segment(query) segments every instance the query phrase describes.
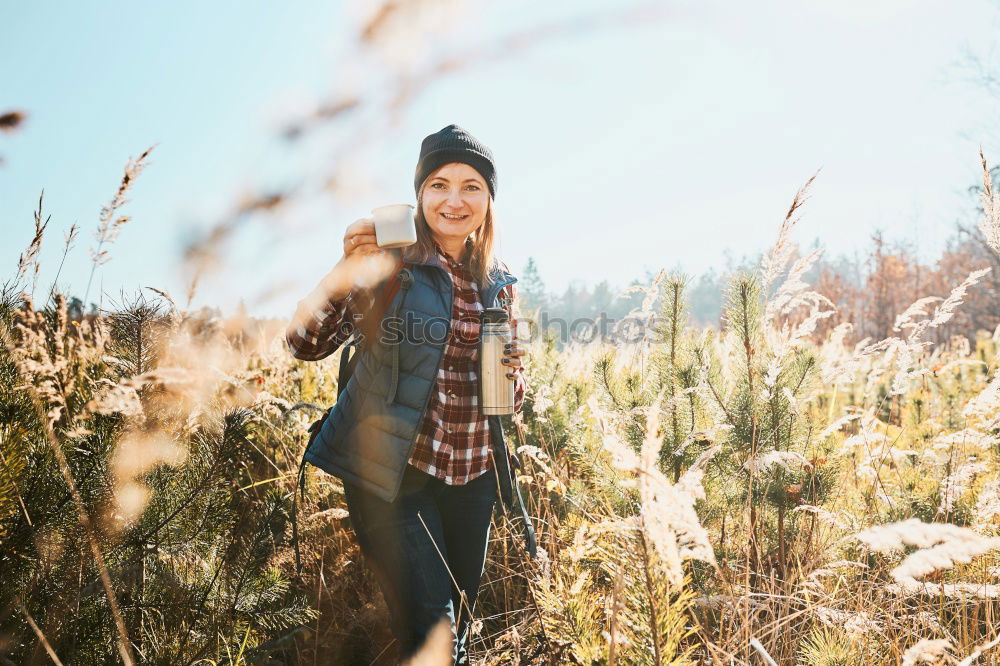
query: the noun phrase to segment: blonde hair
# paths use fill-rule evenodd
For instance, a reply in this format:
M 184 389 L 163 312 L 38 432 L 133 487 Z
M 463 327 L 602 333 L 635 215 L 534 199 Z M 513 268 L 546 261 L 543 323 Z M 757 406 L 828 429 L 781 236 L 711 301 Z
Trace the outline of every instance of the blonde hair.
M 495 243 L 495 228 L 493 210 L 493 196 L 488 199 L 487 210 L 484 223 L 470 235 L 472 248 L 467 261 L 470 271 L 479 286 L 484 286 L 490 282 L 490 274 L 501 270 L 500 264 L 494 255 Z M 417 237 L 417 242 L 407 249 L 407 256 L 419 261 L 426 261 L 436 254 L 435 242 L 432 231 L 425 218 L 423 210 L 423 191 L 429 177 L 421 185 L 418 191 L 415 218 Z

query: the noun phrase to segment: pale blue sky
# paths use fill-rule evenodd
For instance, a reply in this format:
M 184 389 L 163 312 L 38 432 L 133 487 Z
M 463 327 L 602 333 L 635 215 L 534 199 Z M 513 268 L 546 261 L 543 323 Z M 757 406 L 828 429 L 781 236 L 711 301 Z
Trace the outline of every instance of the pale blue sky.
M 353 197 L 319 193 L 337 145 L 353 139 L 367 108 L 338 128 L 324 129 L 291 146 L 276 136 L 280 123 L 346 85 L 378 90 L 385 57 L 413 58 L 492 42 L 505 34 L 551 21 L 565 23 L 627 5 L 593 0 L 539 5 L 520 0 L 444 10 L 399 36 L 398 51 L 368 53 L 350 69 L 347 58 L 364 2 L 346 3 L 124 3 L 19 3 L 7 9 L 0 30 L 0 110 L 23 108 L 30 116 L 22 132 L 0 136 L 0 257 L 13 277 L 19 255 L 32 236 L 31 212 L 43 187 L 52 221 L 43 251 L 42 286 L 47 286 L 60 256 L 61 232 L 77 221 L 84 231 L 63 272 L 63 284 L 82 296 L 90 270 L 88 252 L 100 207 L 112 197 L 127 158 L 157 145 L 123 212 L 132 216 L 99 274 L 106 295 L 151 285 L 181 295 L 186 285 L 177 267 L 184 240 L 220 219 L 242 192 L 294 186 L 304 196 L 278 215 L 251 219 L 225 248 L 223 266 L 206 278 L 194 303 L 230 307 L 242 298 L 261 314 L 285 315 L 337 258 L 344 227 L 378 204 L 413 200 L 412 171 L 422 136 L 456 121 L 492 147 L 498 166 L 501 257 L 518 272 L 533 255 L 549 288 L 560 291 L 574 278 L 625 284 L 648 269 L 679 266 L 693 273 L 724 265 L 726 253 L 753 255 L 768 246 L 796 188 L 822 166 L 796 238 L 805 245 L 816 238 L 833 254 L 865 247 L 876 226 L 933 256 L 957 220 L 971 214 L 965 188 L 978 181 L 977 146 L 1000 162 L 995 100 L 963 80 L 958 64 L 966 48 L 986 55 L 994 45 L 1000 14 L 995 2 L 872 1 L 663 2 L 661 13 L 633 25 L 571 31 L 436 81 L 349 164 Z

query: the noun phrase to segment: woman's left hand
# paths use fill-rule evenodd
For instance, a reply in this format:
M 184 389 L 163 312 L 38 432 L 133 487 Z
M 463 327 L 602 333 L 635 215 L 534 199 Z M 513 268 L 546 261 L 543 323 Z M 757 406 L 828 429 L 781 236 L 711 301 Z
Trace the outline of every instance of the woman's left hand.
M 505 344 L 504 351 L 504 355 L 501 362 L 506 370 L 506 377 L 512 380 L 516 378 L 516 370 L 524 366 L 520 357 L 525 355 L 527 352 L 516 339 L 511 342 Z

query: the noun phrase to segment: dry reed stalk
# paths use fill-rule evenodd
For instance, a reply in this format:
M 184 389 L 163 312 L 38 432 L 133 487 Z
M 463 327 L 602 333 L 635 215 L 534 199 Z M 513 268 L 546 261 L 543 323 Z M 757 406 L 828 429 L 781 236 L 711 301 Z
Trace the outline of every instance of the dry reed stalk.
M 616 658 L 616 650 L 618 642 L 618 616 L 623 610 L 622 594 L 624 578 L 624 568 L 620 565 L 616 576 L 611 599 L 611 614 L 608 633 L 609 650 L 607 662 L 608 666 L 614 666 Z
M 10 133 L 18 129 L 23 123 L 27 117 L 27 114 L 22 111 L 16 110 L 12 110 L 0 114 L 0 130 L 6 133 Z
M 36 635 L 48 655 L 56 666 L 63 666 L 61 661 L 46 637 L 22 602 L 20 605 L 21 610 L 25 616 L 25 618 L 32 630 Z
M 0 435 L 0 470 L 3 470 L 6 479 L 2 480 L 12 489 L 16 496 L 26 523 L 29 527 L 33 527 L 33 523 L 25 501 L 22 492 L 20 485 L 17 481 L 13 472 L 19 466 L 23 469 L 24 463 L 9 458 L 4 454 L 3 447 L 3 435 Z M 0 529 L 0 537 L 2 537 L 7 533 Z
M 614 466 L 636 476 L 622 483 L 638 488 L 642 509 L 640 526 L 659 556 L 658 565 L 663 575 L 676 586 L 682 585 L 684 573 L 680 562 L 684 559 L 696 559 L 715 565 L 714 551 L 694 509 L 695 502 L 705 494 L 700 482 L 703 473 L 699 464 L 692 465 L 677 484 L 672 484 L 658 468 L 657 461 L 663 441 L 658 432 L 660 410 L 656 407 L 663 397 L 663 391 L 648 411 L 645 438 L 639 456 L 610 429 L 607 417 L 592 397 L 588 403 L 597 420 L 604 447 L 611 454 Z M 701 464 L 705 464 L 712 455 L 707 455 Z
M 979 227 L 989 247 L 1000 256 L 1000 194 L 993 191 L 991 174 L 984 153 L 980 148 L 980 156 L 983 175 L 983 192 L 981 196 L 985 216 L 979 221 Z
M 980 657 L 986 652 L 999 645 L 1000 645 L 1000 636 L 978 647 L 967 657 L 957 664 L 957 666 L 970 666 Z
M 855 536 L 873 550 L 879 552 L 901 551 L 906 546 L 918 547 L 890 572 L 902 592 L 909 594 L 928 593 L 932 595 L 994 597 L 1000 596 L 1000 586 L 971 583 L 931 583 L 918 580 L 940 570 L 951 568 L 958 563 L 967 563 L 977 556 L 1000 548 L 1000 538 L 982 536 L 970 529 L 948 524 L 930 524 L 914 519 L 868 528 Z
M 27 386 L 38 419 L 42 426 L 45 438 L 52 450 L 77 509 L 77 518 L 86 535 L 91 552 L 100 574 L 100 579 L 108 599 L 118 634 L 118 650 L 125 666 L 134 666 L 135 662 L 125 624 L 117 602 L 110 576 L 99 544 L 94 526 L 75 481 L 68 463 L 43 402 L 34 384 L 30 382 Z M 16 348 L 5 325 L 0 327 L 0 338 L 9 355 L 13 358 L 17 353 Z
M 440 549 L 419 511 L 418 510 L 417 516 L 443 564 L 455 589 L 460 594 L 460 603 L 459 608 L 454 609 L 455 613 L 456 623 L 462 612 L 468 611 L 471 615 L 472 610 L 466 595 L 465 590 L 461 589 L 454 578 L 447 561 Z M 454 628 L 450 628 L 453 635 L 454 633 Z
M 756 637 L 752 637 L 749 642 L 749 644 L 765 661 L 770 666 L 777 666 L 777 664 Z
M 42 223 L 42 211 L 44 192 L 44 188 L 40 195 L 37 210 L 33 212 L 35 230 L 33 238 L 25 252 L 20 255 L 18 265 L 18 271 L 16 279 L 20 280 L 30 268 L 34 267 L 32 294 L 36 285 L 40 268 L 38 257 L 44 233 L 51 218 L 50 214 Z
M 907 337 L 907 342 L 917 341 L 926 329 L 936 327 L 947 322 L 953 317 L 956 310 L 963 302 L 968 288 L 978 283 L 983 276 L 990 272 L 990 267 L 971 272 L 959 285 L 955 286 L 949 294 L 935 310 L 932 316 L 912 326 L 913 329 Z M 928 299 L 924 298 L 918 300 L 917 304 Z
M 777 323 L 779 315 L 789 315 L 798 308 L 809 307 L 810 315 L 791 330 L 787 321 L 782 325 L 782 338 L 788 338 L 778 345 L 779 351 L 777 355 L 781 357 L 785 348 L 791 349 L 805 341 L 811 336 L 819 320 L 833 315 L 837 309 L 836 305 L 826 297 L 810 288 L 801 278 L 812 267 L 822 254 L 822 249 L 819 248 L 796 260 L 790 269 L 787 276 L 775 293 L 767 298 L 764 321 Z M 821 309 L 825 304 L 829 309 Z M 790 252 L 791 248 L 784 250 Z
M 179 311 L 175 302 L 171 296 L 168 291 L 159 289 L 152 287 L 145 287 L 149 290 L 160 296 L 166 300 L 170 305 L 173 312 L 178 313 Z
M 110 261 L 109 252 L 104 247 L 113 243 L 117 238 L 122 227 L 130 221 L 130 216 L 122 216 L 115 218 L 116 212 L 128 202 L 125 196 L 145 167 L 147 158 L 156 145 L 145 150 L 137 159 L 129 158 L 125 168 L 123 177 L 115 194 L 109 203 L 101 208 L 98 227 L 95 232 L 96 248 L 91 249 L 92 268 L 83 300 L 86 304 L 96 269 Z
M 779 229 L 779 233 L 776 243 L 764 258 L 761 265 L 762 275 L 762 291 L 766 293 L 770 285 L 784 269 L 791 257 L 794 248 L 790 241 L 791 231 L 800 218 L 796 214 L 807 198 L 807 192 L 819 173 L 818 169 L 796 193 Z
M 67 232 L 64 232 L 64 250 L 57 271 L 53 280 L 46 306 L 50 302 L 56 292 L 58 281 L 66 259 L 70 250 L 71 250 L 79 232 L 79 226 L 74 223 Z

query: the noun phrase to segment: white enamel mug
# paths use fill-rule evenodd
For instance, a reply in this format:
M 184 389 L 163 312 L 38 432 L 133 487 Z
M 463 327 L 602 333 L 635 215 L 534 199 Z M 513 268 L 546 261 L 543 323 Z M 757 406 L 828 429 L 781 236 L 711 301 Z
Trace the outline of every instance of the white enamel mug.
M 378 207 L 372 210 L 372 217 L 375 227 L 377 245 L 382 248 L 393 248 L 402 247 L 414 244 L 417 240 L 414 214 L 415 206 L 408 204 L 395 204 Z

